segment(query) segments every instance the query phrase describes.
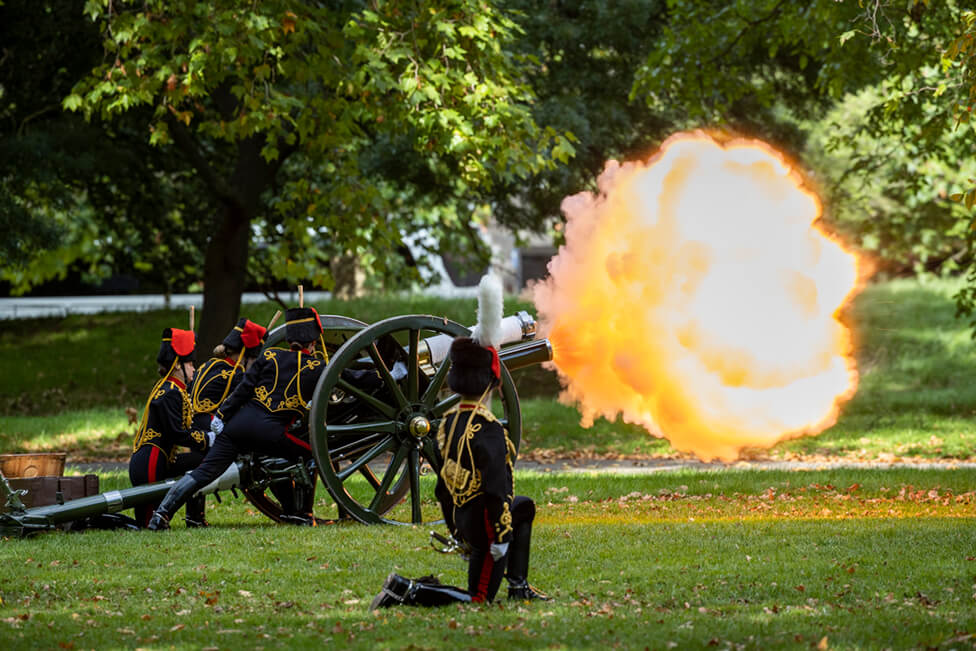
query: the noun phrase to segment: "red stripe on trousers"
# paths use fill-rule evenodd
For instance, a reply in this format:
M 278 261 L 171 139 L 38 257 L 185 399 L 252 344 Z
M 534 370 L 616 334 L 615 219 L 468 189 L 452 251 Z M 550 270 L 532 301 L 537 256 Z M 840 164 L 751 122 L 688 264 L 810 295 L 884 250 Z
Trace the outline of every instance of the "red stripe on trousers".
M 286 437 L 294 443 L 310 451 L 311 451 L 310 445 L 302 440 L 290 434 L 291 433 L 286 433 Z
M 152 446 L 148 470 L 148 482 L 153 484 L 156 480 L 157 468 L 160 449 L 154 446 Z
M 484 512 L 484 519 L 486 531 L 489 543 L 489 551 L 485 556 L 478 582 L 478 590 L 476 594 L 472 596 L 472 601 L 480 603 L 486 600 L 488 587 L 495 562 L 493 557 L 490 552 L 490 545 L 494 540 L 494 531 L 488 516 L 487 508 Z

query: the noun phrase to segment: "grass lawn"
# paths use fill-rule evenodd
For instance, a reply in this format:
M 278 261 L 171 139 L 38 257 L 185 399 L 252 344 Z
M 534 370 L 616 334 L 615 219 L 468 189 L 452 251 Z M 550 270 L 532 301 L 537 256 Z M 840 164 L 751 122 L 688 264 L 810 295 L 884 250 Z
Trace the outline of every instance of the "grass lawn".
M 433 571 L 445 583 L 464 584 L 464 566 L 457 557 L 437 554 L 428 546 L 428 528 L 366 526 L 348 523 L 305 529 L 276 525 L 241 499 L 209 500 L 210 530 L 185 530 L 180 519 L 168 534 L 118 532 L 54 533 L 0 543 L 0 644 L 3 649 L 162 648 L 481 648 L 954 649 L 976 647 L 976 468 L 679 471 L 634 475 L 517 472 L 517 491 L 535 498 L 540 507 L 533 535 L 532 582 L 555 597 L 553 602 L 390 610 L 372 614 L 366 607 L 391 569 L 413 577 Z M 965 324 L 954 319 L 953 283 L 894 282 L 869 287 L 844 316 L 857 331 L 861 387 L 834 427 L 821 434 L 746 453 L 755 458 L 972 460 L 971 421 L 976 404 L 976 383 L 971 382 L 972 340 Z M 0 328 L 0 352 L 8 362 L 0 376 L 0 451 L 68 450 L 70 460 L 127 458 L 136 415 L 153 380 L 153 360 L 160 329 L 185 318 L 181 312 L 160 312 L 4 323 Z M 583 431 L 575 409 L 555 402 L 553 374 L 536 368 L 517 376 L 525 423 L 521 453 L 524 458 L 678 456 L 669 445 L 632 426 L 601 420 Z M 473 323 L 471 302 L 390 300 L 317 306 L 324 312 L 347 314 L 371 322 L 392 314 L 431 313 Z M 102 474 L 102 491 L 128 486 L 125 471 Z M 334 515 L 332 500 L 320 488 L 317 515 Z M 265 321 L 274 307 L 249 305 L 246 316 Z M 437 510 L 432 497 L 422 506 L 428 517 Z M 505 312 L 530 306 L 511 303 Z
M 972 648 L 976 642 L 976 470 L 884 470 L 672 472 L 640 476 L 517 473 L 518 492 L 534 496 L 540 508 L 533 534 L 532 581 L 555 597 L 553 602 L 524 604 L 501 600 L 490 606 L 458 606 L 432 610 L 401 608 L 372 613 L 366 607 L 390 570 L 411 576 L 434 572 L 446 583 L 464 583 L 464 566 L 458 557 L 439 555 L 428 546 L 427 529 L 343 524 L 307 529 L 275 525 L 235 498 L 209 504 L 210 530 L 185 530 L 180 523 L 167 534 L 117 532 L 55 533 L 0 543 L 0 635 L 4 648 L 308 648 L 332 645 L 344 648 L 706 648 L 729 649 L 822 648 Z M 125 486 L 125 477 L 118 473 L 103 476 L 102 489 Z

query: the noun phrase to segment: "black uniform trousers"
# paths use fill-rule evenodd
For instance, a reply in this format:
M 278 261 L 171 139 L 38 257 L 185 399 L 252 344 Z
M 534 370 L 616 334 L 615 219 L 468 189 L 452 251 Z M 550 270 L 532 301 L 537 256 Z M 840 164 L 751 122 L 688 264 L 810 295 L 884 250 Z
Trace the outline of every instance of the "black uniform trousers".
M 137 486 L 156 482 L 171 478 L 179 477 L 198 466 L 204 458 L 204 453 L 195 451 L 177 454 L 172 464 L 167 455 L 159 447 L 149 444 L 144 444 L 130 458 L 128 470 L 131 484 Z M 159 505 L 159 500 L 151 503 L 134 507 L 135 518 L 140 527 L 146 527 L 153 513 Z M 199 517 L 200 513 L 194 516 Z
M 502 579 L 507 569 L 510 582 L 524 581 L 527 575 L 532 522 L 535 514 L 535 503 L 530 497 L 515 495 L 510 508 L 513 532 L 507 556 L 496 562 L 490 553 L 490 545 L 495 542 L 495 534 L 486 508 L 481 498 L 476 498 L 454 511 L 455 523 L 459 536 L 472 547 L 468 569 L 468 592 L 474 602 L 492 601 L 497 593 Z
M 225 425 L 221 434 L 216 437 L 214 444 L 198 466 L 189 473 L 200 487 L 205 486 L 220 476 L 236 459 L 242 453 L 249 452 L 288 459 L 294 461 L 312 456 L 311 447 L 307 442 L 287 432 L 292 421 L 285 422 L 255 404 L 249 403 L 241 407 Z

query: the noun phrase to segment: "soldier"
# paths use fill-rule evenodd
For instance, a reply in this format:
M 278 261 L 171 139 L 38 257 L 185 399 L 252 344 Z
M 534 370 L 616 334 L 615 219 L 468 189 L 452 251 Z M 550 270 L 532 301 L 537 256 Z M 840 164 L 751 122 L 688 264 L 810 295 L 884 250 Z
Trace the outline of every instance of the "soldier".
M 218 407 L 240 382 L 243 378 L 244 374 L 260 353 L 266 334 L 266 328 L 242 317 L 235 327 L 226 335 L 221 344 L 214 348 L 212 357 L 197 370 L 190 390 L 194 428 L 208 433 L 211 429 L 211 422 Z
M 382 590 L 372 602 L 371 609 L 400 604 L 434 606 L 458 602 L 492 602 L 504 575 L 508 578 L 508 599 L 550 599 L 527 583 L 532 522 L 535 514 L 535 504 L 530 498 L 513 494 L 513 460 L 516 451 L 505 429 L 489 409 L 491 392 L 500 383 L 500 364 L 496 347 L 480 343 L 498 341 L 493 328 L 485 326 L 485 308 L 479 307 L 479 325 L 474 334 L 478 338 L 459 337 L 452 341 L 447 385 L 462 397 L 459 405 L 446 413 L 438 429 L 437 438 L 442 463 L 435 492 L 448 527 L 455 539 L 466 544 L 469 550 L 467 590 L 441 584 L 429 578 L 411 580 L 394 573 L 387 577 Z M 501 288 L 492 284 L 498 280 L 490 276 L 480 284 L 479 305 L 496 302 L 499 322 L 501 311 Z
M 153 388 L 148 398 L 141 423 L 136 435 L 129 465 L 129 476 L 133 487 L 181 475 L 200 463 L 208 446 L 207 432 L 192 428 L 192 410 L 186 387 L 193 377 L 194 367 L 195 338 L 193 331 L 165 328 L 163 332 L 157 360 L 160 379 Z M 186 523 L 188 527 L 205 526 L 203 496 L 187 502 Z M 136 519 L 140 526 L 147 527 L 155 505 L 149 504 L 135 508 Z M 177 445 L 192 449 L 187 453 L 177 453 Z
M 322 329 L 318 314 L 313 308 L 291 308 L 286 311 L 286 336 L 291 350 L 272 349 L 264 351 L 246 372 L 242 381 L 221 404 L 212 420 L 211 429 L 217 436 L 214 444 L 199 466 L 179 480 L 164 497 L 149 523 L 150 530 L 167 529 L 172 514 L 198 490 L 220 476 L 242 452 L 252 452 L 295 460 L 311 457 L 311 447 L 307 440 L 290 429 L 296 421 L 307 422 L 309 404 L 319 377 L 327 363 L 315 355 L 316 341 L 320 339 Z M 298 512 L 295 522 L 314 525 L 311 502 L 293 506 Z
M 193 381 L 189 388 L 192 411 L 192 428 L 211 435 L 211 423 L 215 410 L 226 397 L 241 381 L 245 372 L 260 352 L 266 332 L 265 328 L 242 317 L 237 324 L 213 350 L 213 356 L 205 362 L 194 374 Z M 188 504 L 205 503 L 205 496 L 201 495 L 190 500 Z M 206 526 L 210 525 L 204 517 L 199 522 L 195 521 L 193 526 Z M 205 508 L 201 505 L 200 514 L 205 513 Z

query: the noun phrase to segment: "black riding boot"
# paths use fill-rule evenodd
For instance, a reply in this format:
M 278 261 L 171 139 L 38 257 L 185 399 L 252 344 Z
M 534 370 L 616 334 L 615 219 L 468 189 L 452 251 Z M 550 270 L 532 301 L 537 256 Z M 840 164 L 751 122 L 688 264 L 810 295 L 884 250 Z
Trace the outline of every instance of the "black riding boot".
M 294 481 L 282 481 L 271 484 L 271 491 L 278 500 L 282 508 L 281 522 L 305 526 L 315 526 L 315 520 L 312 514 L 312 506 L 314 499 L 314 486 L 306 487 Z
M 159 531 L 169 529 L 169 522 L 172 516 L 198 489 L 197 482 L 188 474 L 180 478 L 176 483 L 166 494 L 150 520 L 147 529 L 154 531 Z
M 517 524 L 514 528 L 508 552 L 507 559 L 506 576 L 510 584 L 520 584 L 527 580 L 530 552 L 532 521 Z
M 306 485 L 296 482 L 295 487 L 295 511 L 299 520 L 295 523 L 307 526 L 315 526 L 316 522 L 313 512 L 314 508 L 314 502 L 315 488 L 314 484 L 310 485 Z
M 454 586 L 443 585 L 433 577 L 425 577 L 415 580 L 408 579 L 392 572 L 387 578 L 380 593 L 376 596 L 370 606 L 370 610 L 398 605 L 414 605 L 431 607 L 471 601 L 470 593 Z
M 187 528 L 197 528 L 210 526 L 205 517 L 205 509 L 206 499 L 204 495 L 198 495 L 190 498 L 186 503 L 185 512 L 185 520 Z
M 283 514 L 294 514 L 296 506 L 296 496 L 295 485 L 293 481 L 280 480 L 272 482 L 269 487 L 270 491 L 278 501 L 281 507 Z
M 521 522 L 515 526 L 508 554 L 507 570 L 506 577 L 509 583 L 508 594 L 508 599 L 527 600 L 550 600 L 548 596 L 532 587 L 527 580 L 529 560 L 532 522 Z

